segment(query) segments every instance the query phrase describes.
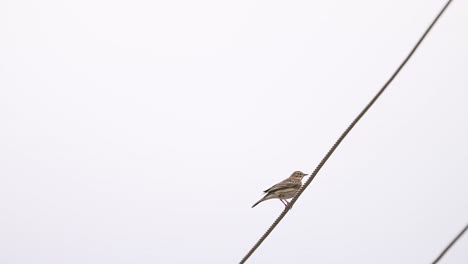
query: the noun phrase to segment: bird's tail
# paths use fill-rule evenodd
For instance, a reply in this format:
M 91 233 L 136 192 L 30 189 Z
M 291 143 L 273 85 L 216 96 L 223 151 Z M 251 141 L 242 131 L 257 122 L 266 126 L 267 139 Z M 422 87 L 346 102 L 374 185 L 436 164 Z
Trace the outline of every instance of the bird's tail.
M 255 203 L 252 207 L 253 208 L 260 203 L 268 199 L 267 196 L 269 195 L 267 195 Z

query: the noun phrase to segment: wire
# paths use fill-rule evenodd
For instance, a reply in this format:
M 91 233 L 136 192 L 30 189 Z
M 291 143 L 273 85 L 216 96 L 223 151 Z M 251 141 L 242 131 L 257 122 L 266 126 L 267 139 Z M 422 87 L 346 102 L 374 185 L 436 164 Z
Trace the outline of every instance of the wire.
M 246 262 L 248 259 L 268 236 L 284 217 L 300 196 L 303 192 L 309 185 L 332 154 L 343 140 L 356 124 L 375 102 L 385 90 L 388 86 L 398 74 L 412 56 L 416 50 L 425 38 L 426 36 L 447 8 L 452 1 L 453 0 L 449 0 L 441 10 L 421 37 L 411 51 L 393 74 L 389 79 L 366 106 L 341 135 L 339 138 L 327 153 L 318 165 L 305 183 L 288 205 L 268 229 L 260 238 L 257 242 L 243 258 L 240 262 L 241 264 Z
M 450 242 L 440 254 L 432 263 L 432 264 L 436 264 L 445 254 L 456 242 L 468 229 L 468 223 L 461 232 Z

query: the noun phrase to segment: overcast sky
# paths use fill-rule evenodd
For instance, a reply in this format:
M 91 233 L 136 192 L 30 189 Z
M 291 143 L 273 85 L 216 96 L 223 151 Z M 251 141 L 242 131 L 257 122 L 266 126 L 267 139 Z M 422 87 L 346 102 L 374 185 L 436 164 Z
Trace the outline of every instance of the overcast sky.
M 0 264 L 160 263 L 238 263 L 284 208 L 276 199 L 251 207 L 262 195 L 262 191 L 285 178 L 296 169 L 310 174 L 337 138 L 398 66 L 445 2 L 430 0 L 402 1 L 278 1 L 274 0 L 204 1 L 115 1 L 97 0 L 65 1 L 1 0 L 0 9 Z M 347 137 L 283 221 L 253 255 L 248 263 L 430 263 L 468 221 L 468 2 L 455 0 L 402 72 L 376 104 Z M 449 252 L 441 263 L 468 263 L 468 236 L 463 237 Z

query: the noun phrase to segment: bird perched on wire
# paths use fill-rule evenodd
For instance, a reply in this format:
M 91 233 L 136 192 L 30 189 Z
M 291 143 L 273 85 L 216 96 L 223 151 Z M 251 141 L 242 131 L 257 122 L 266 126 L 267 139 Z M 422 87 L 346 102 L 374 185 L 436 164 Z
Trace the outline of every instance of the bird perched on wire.
M 304 176 L 308 175 L 300 171 L 294 171 L 290 177 L 264 191 L 266 195 L 252 206 L 252 208 L 258 204 L 266 200 L 277 198 L 286 206 L 290 203 L 286 199 L 293 198 L 302 185 L 301 181 Z

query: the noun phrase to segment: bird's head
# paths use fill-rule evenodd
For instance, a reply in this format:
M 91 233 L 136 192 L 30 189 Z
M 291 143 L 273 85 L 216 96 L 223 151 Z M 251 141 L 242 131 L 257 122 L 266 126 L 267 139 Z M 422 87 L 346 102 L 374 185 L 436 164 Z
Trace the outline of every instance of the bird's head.
M 309 175 L 307 174 L 306 174 L 300 171 L 296 171 L 290 176 L 296 178 L 300 180 L 305 176 Z

